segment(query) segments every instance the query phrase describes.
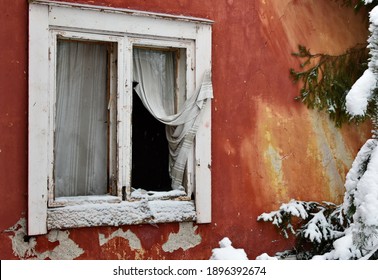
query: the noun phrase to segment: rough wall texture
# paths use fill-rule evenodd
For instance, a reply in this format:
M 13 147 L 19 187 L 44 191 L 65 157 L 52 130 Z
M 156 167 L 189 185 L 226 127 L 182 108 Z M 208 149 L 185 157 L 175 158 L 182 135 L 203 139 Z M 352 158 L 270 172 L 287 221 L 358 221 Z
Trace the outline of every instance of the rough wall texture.
M 270 225 L 256 222 L 256 217 L 263 212 L 273 210 L 281 203 L 293 198 L 307 200 L 325 200 L 340 202 L 342 198 L 344 178 L 358 149 L 369 136 L 368 125 L 360 127 L 346 126 L 342 129 L 336 129 L 326 116 L 310 110 L 292 100 L 298 93 L 298 86 L 293 85 L 288 75 L 288 68 L 298 66 L 298 61 L 289 54 L 301 43 L 315 52 L 339 53 L 356 44 L 366 41 L 367 35 L 363 12 L 357 15 L 350 9 L 341 7 L 337 1 L 321 0 L 255 0 L 152 0 L 148 1 L 132 0 L 83 0 L 79 2 L 84 3 L 208 18 L 214 20 L 213 31 L 213 56 L 212 60 L 214 93 L 213 108 L 212 174 L 213 186 L 213 222 L 208 225 L 196 225 L 192 223 L 89 228 L 50 232 L 45 236 L 25 237 L 27 204 L 27 59 L 28 55 L 27 28 L 28 8 L 26 0 L 0 1 L 2 15 L 0 21 L 1 64 L 0 69 L 0 259 L 32 258 L 45 259 L 207 259 L 223 237 L 228 236 L 236 247 L 244 247 L 250 259 L 263 252 L 270 253 L 290 247 L 290 242 L 282 239 Z

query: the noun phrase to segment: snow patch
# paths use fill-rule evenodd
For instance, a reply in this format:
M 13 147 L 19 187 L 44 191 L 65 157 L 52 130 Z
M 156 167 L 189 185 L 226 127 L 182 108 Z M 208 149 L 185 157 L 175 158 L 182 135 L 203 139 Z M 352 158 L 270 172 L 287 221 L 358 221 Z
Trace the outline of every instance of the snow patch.
M 168 191 L 147 191 L 143 189 L 136 189 L 131 192 L 131 199 L 140 199 L 155 200 L 170 199 L 182 197 L 186 197 L 187 195 L 184 188 L 180 186 L 180 188 L 174 190 Z
M 220 248 L 216 248 L 212 250 L 212 255 L 209 260 L 248 260 L 247 256 L 244 250 L 245 249 L 235 249 L 232 245 L 232 243 L 228 237 L 225 237 L 219 242 Z
M 357 185 L 365 171 L 364 166 L 369 162 L 372 151 L 376 148 L 378 144 L 377 140 L 373 139 L 369 139 L 362 147 L 358 153 L 346 177 L 345 187 L 346 189 L 343 206 L 343 211 L 348 214 L 351 211 L 349 210 L 353 205 L 353 201 L 357 187 Z
M 351 229 L 347 229 L 346 232 L 345 236 L 342 237 L 333 242 L 334 249 L 330 252 L 323 255 L 314 256 L 312 260 L 333 260 L 337 259 L 342 260 L 357 259 L 361 257 L 360 251 L 357 249 L 353 242 L 353 235 Z
M 370 22 L 375 25 L 378 25 L 378 6 L 374 7 L 370 12 Z M 365 0 L 366 5 L 368 3 L 370 3 L 374 0 Z
M 357 189 L 355 192 L 355 198 L 354 203 L 357 209 L 354 218 L 355 221 L 361 221 L 367 226 L 378 226 L 378 150 L 376 147 L 371 155 L 370 161 L 364 174 L 361 178 L 357 185 Z
M 351 89 L 348 93 L 346 97 L 346 104 L 347 110 L 350 114 L 354 116 L 361 115 L 365 114 L 367 108 L 368 102 L 371 98 L 377 82 L 376 77 L 373 72 L 368 68 L 363 74 L 354 84 Z
M 261 254 L 262 255 L 256 257 L 256 260 L 278 260 L 278 258 L 276 257 L 272 257 L 267 254 L 268 253 L 265 253 Z

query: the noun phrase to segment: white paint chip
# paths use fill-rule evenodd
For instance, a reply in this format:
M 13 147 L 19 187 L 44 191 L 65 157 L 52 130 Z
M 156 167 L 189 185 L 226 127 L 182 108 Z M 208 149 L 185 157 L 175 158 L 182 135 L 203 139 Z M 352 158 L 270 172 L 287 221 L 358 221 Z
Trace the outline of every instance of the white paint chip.
M 13 252 L 15 256 L 21 259 L 38 259 L 65 260 L 69 260 L 74 259 L 78 257 L 84 253 L 84 250 L 77 245 L 73 240 L 69 238 L 69 231 L 64 231 L 54 230 L 48 233 L 47 237 L 49 242 L 60 242 L 54 249 L 50 251 L 50 250 L 40 253 L 35 250 L 35 248 L 37 245 L 37 240 L 35 237 L 31 237 L 27 242 L 23 239 L 27 235 L 26 230 L 26 218 L 21 218 L 15 225 L 7 230 L 7 232 L 12 232 L 15 234 L 9 238 L 12 240 L 12 246 Z
M 117 229 L 119 230 L 113 232 L 109 237 L 105 238 L 106 237 L 102 234 L 99 234 L 99 242 L 100 246 L 102 246 L 108 242 L 116 237 L 120 237 L 125 239 L 128 240 L 130 248 L 134 250 L 141 250 L 142 248 L 140 240 L 131 230 L 127 230 L 126 232 L 121 229 Z
M 6 231 L 7 232 L 13 232 L 15 236 L 9 236 L 12 242 L 12 246 L 13 254 L 17 257 L 21 259 L 29 258 L 30 257 L 35 256 L 36 252 L 35 253 L 36 239 L 35 237 L 30 238 L 28 242 L 25 242 L 24 237 L 27 235 L 26 230 L 26 220 L 25 218 L 21 218 L 17 223 Z
M 193 226 L 193 222 L 187 222 L 185 223 L 180 223 L 178 233 L 171 233 L 169 236 L 168 240 L 162 247 L 163 251 L 168 252 L 172 252 L 179 249 L 187 250 L 196 246 L 200 244 L 202 240 L 201 236 L 200 235 L 195 233 L 196 229 L 197 231 L 198 226 Z

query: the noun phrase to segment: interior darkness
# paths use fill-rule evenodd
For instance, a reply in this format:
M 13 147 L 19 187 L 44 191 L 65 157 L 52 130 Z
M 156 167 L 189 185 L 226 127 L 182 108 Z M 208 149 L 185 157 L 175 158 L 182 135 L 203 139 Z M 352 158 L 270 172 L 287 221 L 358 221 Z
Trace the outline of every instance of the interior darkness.
M 135 90 L 133 90 L 132 130 L 132 163 L 131 186 L 134 188 L 140 188 L 153 191 L 166 191 L 171 190 L 171 181 L 168 170 L 169 160 L 169 155 L 168 142 L 165 133 L 165 125 L 154 118 L 143 105 Z M 133 82 L 134 87 L 139 83 Z

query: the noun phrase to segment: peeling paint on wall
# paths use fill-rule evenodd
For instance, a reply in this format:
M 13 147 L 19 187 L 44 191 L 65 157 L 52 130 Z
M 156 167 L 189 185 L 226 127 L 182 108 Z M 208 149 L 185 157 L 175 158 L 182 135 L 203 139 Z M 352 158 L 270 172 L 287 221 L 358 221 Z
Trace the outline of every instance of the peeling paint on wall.
M 113 232 L 109 237 L 105 238 L 104 234 L 99 234 L 99 242 L 100 246 L 102 246 L 112 239 L 116 237 L 120 237 L 125 239 L 128 240 L 130 248 L 134 250 L 141 250 L 142 248 L 140 240 L 131 230 L 127 230 L 126 232 L 121 229 L 117 229 L 119 230 Z
M 13 254 L 21 259 L 29 258 L 36 255 L 35 250 L 36 243 L 36 239 L 34 238 L 30 238 L 27 243 L 25 240 L 25 236 L 27 235 L 26 230 L 26 220 L 25 218 L 21 218 L 16 224 L 7 230 L 5 231 L 8 232 L 12 232 L 15 234 L 12 236 L 10 236 L 12 243 Z
M 193 223 L 189 222 L 187 223 L 180 223 L 178 233 L 172 233 L 169 235 L 168 240 L 162 247 L 164 252 L 172 252 L 179 249 L 187 250 L 196 246 L 200 244 L 202 240 L 201 236 L 200 235 L 195 233 L 196 229 L 197 231 L 198 226 L 193 226 Z
M 69 231 L 64 231 L 54 230 L 49 232 L 47 236 L 48 241 L 52 243 L 56 242 L 60 243 L 52 250 L 48 250 L 44 252 L 40 253 L 36 251 L 37 242 L 37 238 L 35 237 L 28 238 L 26 232 L 26 218 L 21 218 L 15 225 L 7 230 L 7 232 L 13 232 L 14 236 L 10 236 L 12 243 L 13 254 L 21 259 L 41 259 L 64 260 L 74 259 L 78 257 L 85 251 L 77 245 L 74 241 L 69 238 Z
M 77 245 L 74 241 L 69 238 L 69 231 L 64 231 L 54 230 L 49 233 L 47 237 L 50 242 L 54 242 L 58 241 L 60 244 L 51 251 L 47 251 L 41 254 L 38 254 L 38 259 L 43 259 L 48 258 L 54 260 L 67 260 L 74 259 L 78 257 L 85 251 Z

